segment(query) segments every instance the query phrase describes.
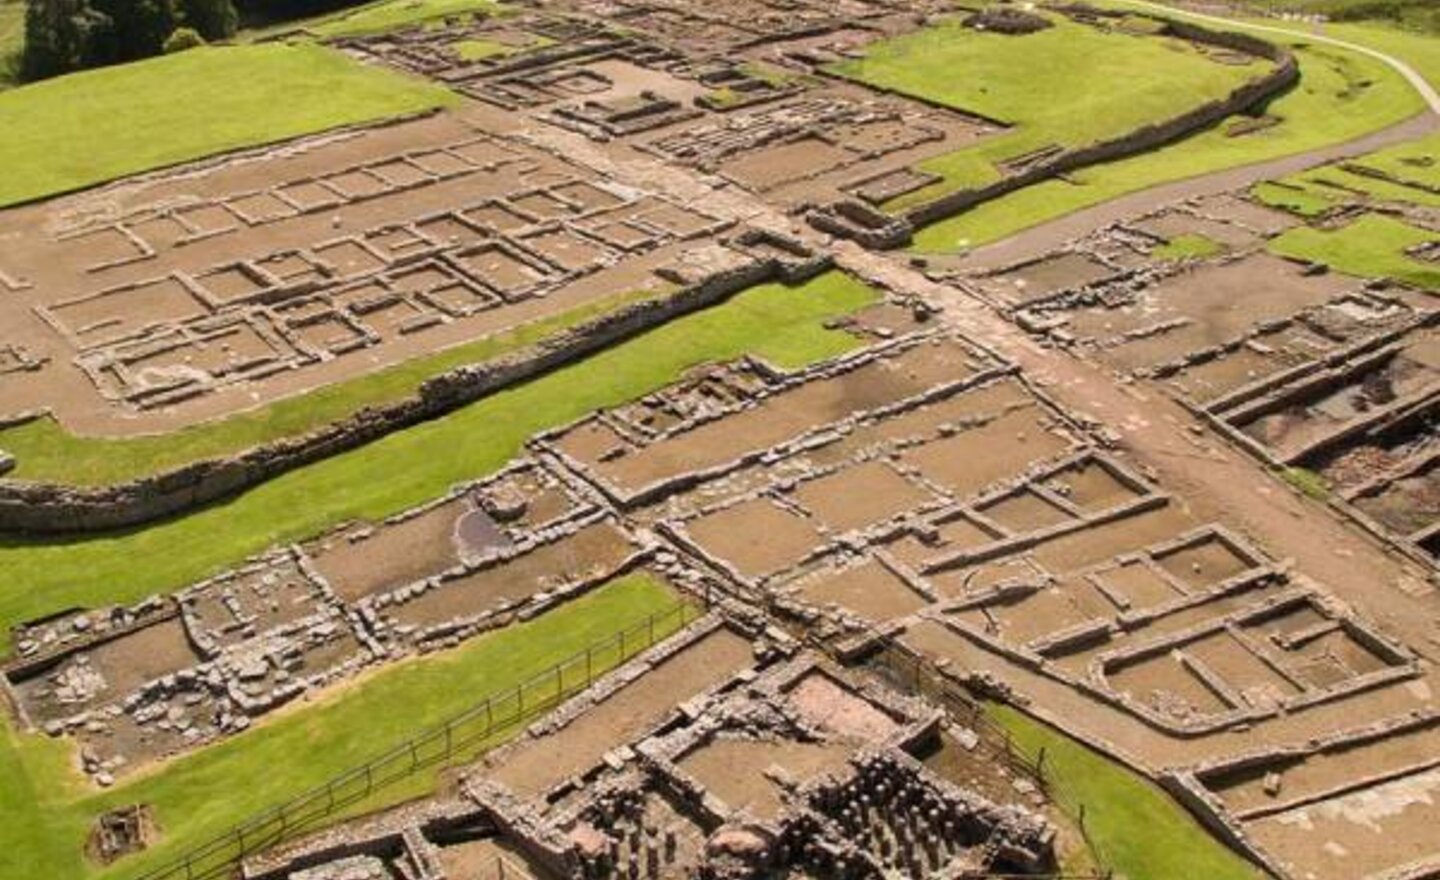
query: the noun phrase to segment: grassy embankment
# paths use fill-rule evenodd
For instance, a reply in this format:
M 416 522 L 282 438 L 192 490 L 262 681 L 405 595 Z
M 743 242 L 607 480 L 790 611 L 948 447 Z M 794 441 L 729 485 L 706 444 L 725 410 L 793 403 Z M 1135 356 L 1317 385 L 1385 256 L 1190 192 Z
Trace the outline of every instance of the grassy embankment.
M 432 22 L 440 22 L 452 18 L 494 14 L 503 10 L 498 0 L 380 0 L 307 21 L 287 23 L 287 30 L 299 27 L 319 37 L 328 38 L 374 34 Z
M 956 152 L 920 163 L 919 168 L 941 176 L 942 181 L 886 204 L 888 210 L 901 210 L 957 189 L 985 185 L 1003 176 L 1005 163 L 1045 148 L 1078 146 L 1114 138 L 1149 124 L 1169 119 L 1189 107 L 1225 96 L 1246 81 L 1264 74 L 1268 63 L 1232 64 L 1215 62 L 1186 42 L 1139 32 L 1104 31 L 1049 13 L 1053 27 L 1027 35 L 1006 35 L 967 28 L 956 18 L 869 46 L 864 57 L 831 66 L 832 73 L 1008 123 L 1013 128 Z
M 339 52 L 313 45 L 270 44 L 203 48 L 126 65 L 77 73 L 0 93 L 0 123 L 7 135 L 0 143 L 0 206 L 31 200 L 234 149 L 259 145 L 338 127 L 452 105 L 459 97 L 439 86 L 353 61 Z
M 993 201 L 922 230 L 917 235 L 912 249 L 924 253 L 950 253 L 1001 239 L 1035 225 L 1140 190 L 1186 178 L 1273 159 L 1352 140 L 1400 122 L 1424 110 L 1423 101 L 1396 72 L 1379 61 L 1344 49 L 1308 43 L 1299 35 L 1290 45 L 1301 63 L 1301 85 L 1271 103 L 1264 111 L 1275 123 L 1243 135 L 1231 136 L 1229 122 L 1161 149 L 1126 160 L 1094 166 Z M 1436 40 L 1417 36 L 1413 39 L 1434 45 Z M 1124 6 L 1116 0 L 1108 0 L 1108 5 Z

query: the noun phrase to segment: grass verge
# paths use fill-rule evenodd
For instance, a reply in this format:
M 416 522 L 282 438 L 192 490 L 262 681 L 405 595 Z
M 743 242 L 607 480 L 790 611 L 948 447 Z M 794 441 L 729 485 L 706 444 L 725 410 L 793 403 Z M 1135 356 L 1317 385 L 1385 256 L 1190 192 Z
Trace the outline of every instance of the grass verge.
M 447 371 L 514 352 L 641 299 L 663 295 L 665 290 L 646 290 L 612 296 L 446 350 L 215 421 L 203 422 L 172 433 L 118 438 L 97 438 L 74 435 L 49 416 L 0 431 L 0 448 L 16 456 L 15 478 L 78 485 L 106 485 L 160 473 L 200 460 L 232 455 L 268 442 L 297 437 L 351 415 L 365 407 L 381 406 L 411 397 L 423 382 Z
M 1085 829 L 1108 866 L 1127 880 L 1176 880 L 1183 877 L 1210 880 L 1262 880 L 1262 873 L 1209 834 L 1188 812 L 1150 781 L 1012 707 L 997 705 L 990 707 L 991 717 L 1008 731 L 1020 749 L 1034 758 L 1043 748 L 1046 773 L 1077 804 L 1085 804 Z
M 234 149 L 279 141 L 344 125 L 370 121 L 451 105 L 460 99 L 439 86 L 356 62 L 337 52 L 313 45 L 270 45 L 207 47 L 130 64 L 60 77 L 0 94 L 0 115 L 6 135 L 0 144 L 0 206 L 31 200 Z
M 11 535 L 0 537 L 0 655 L 9 650 L 10 626 L 62 608 L 129 602 L 200 579 L 276 543 L 301 539 L 347 519 L 378 519 L 437 496 L 455 484 L 493 472 L 514 457 L 532 434 L 576 419 L 596 409 L 616 405 L 663 387 L 696 365 L 752 353 L 789 368 L 840 354 L 859 344 L 853 335 L 822 327 L 823 321 L 853 312 L 877 300 L 877 292 L 849 276 L 833 272 L 796 287 L 768 284 L 741 293 L 723 304 L 668 323 L 627 342 L 423 424 L 393 434 L 358 449 L 288 473 L 244 493 L 189 514 L 140 528 L 89 536 L 37 540 Z
M 540 617 L 473 640 L 451 651 L 384 667 L 333 694 L 286 711 L 254 728 L 98 794 L 76 778 L 63 743 L 0 729 L 0 876 L 22 878 L 134 877 L 256 813 L 314 787 L 470 707 L 486 695 L 512 688 L 598 641 L 673 604 L 679 597 L 666 585 L 642 574 L 623 577 Z M 163 836 L 155 848 L 103 870 L 83 859 L 84 836 L 97 813 L 137 802 L 154 807 Z M 366 805 L 373 808 L 427 793 L 437 779 L 433 771 L 406 781 Z

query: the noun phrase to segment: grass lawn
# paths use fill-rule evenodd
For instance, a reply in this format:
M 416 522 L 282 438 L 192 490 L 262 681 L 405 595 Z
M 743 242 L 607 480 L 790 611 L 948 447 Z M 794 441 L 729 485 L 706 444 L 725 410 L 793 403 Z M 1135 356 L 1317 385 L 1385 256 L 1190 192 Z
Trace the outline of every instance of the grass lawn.
M 1341 228 L 1331 231 L 1302 226 L 1287 231 L 1267 244 L 1269 250 L 1280 255 L 1323 263 L 1338 271 L 1362 277 L 1389 277 L 1425 288 L 1440 290 L 1440 267 L 1408 257 L 1403 253 L 1405 249 L 1440 238 L 1436 233 L 1415 227 L 1387 216 L 1367 214 Z
M 1301 65 L 1302 80 L 1298 87 L 1271 103 L 1267 111 L 1281 120 L 1279 124 L 1239 137 L 1226 136 L 1223 125 L 1147 154 L 1074 172 L 1065 180 L 1048 181 L 982 205 L 970 211 L 930 226 L 916 233 L 913 251 L 943 254 L 1002 239 L 1037 224 L 1131 193 L 1164 183 L 1294 154 L 1354 139 L 1402 121 L 1424 110 L 1423 101 L 1398 74 L 1377 60 L 1335 47 L 1293 46 Z
M 1440 189 L 1440 134 L 1433 134 L 1423 138 L 1373 153 L 1356 160 L 1356 164 L 1384 172 L 1399 181 L 1433 189 Z M 1440 41 L 1436 48 L 1440 51 Z
M 1051 145 L 1076 146 L 1112 138 L 1181 113 L 1190 106 L 1221 97 L 1264 72 L 1268 62 L 1229 66 L 1208 59 L 1182 40 L 1104 31 L 1051 14 L 1055 27 L 1018 37 L 974 30 L 953 19 L 867 47 L 865 57 L 833 65 L 830 72 L 1012 124 L 1016 129 L 919 166 L 946 179 L 888 204 L 886 209 L 902 209 L 956 188 L 984 184 L 1000 176 L 999 163 Z
M 324 38 L 364 35 L 389 31 L 434 20 L 463 15 L 492 14 L 500 10 L 500 3 L 495 0 L 382 0 L 307 22 L 289 25 L 302 27 L 311 33 Z
M 532 35 L 525 45 L 520 45 L 488 39 L 472 39 L 461 41 L 452 45 L 462 60 L 469 61 L 479 61 L 487 58 L 507 56 L 522 51 L 526 51 L 552 45 L 555 41 L 550 38 L 536 35 Z
M 1154 249 L 1152 256 L 1162 259 L 1175 260 L 1190 258 L 1200 259 L 1217 255 L 1227 250 L 1224 245 L 1200 234 L 1185 233 Z
M 299 794 L 461 712 L 489 694 L 509 689 L 593 644 L 672 606 L 678 596 L 667 586 L 643 574 L 624 577 L 536 619 L 479 637 L 454 650 L 381 668 L 360 681 L 314 703 L 302 703 L 240 735 L 171 762 L 104 792 L 95 791 L 70 768 L 66 744 L 40 736 L 18 734 L 1 721 L 0 725 L 0 876 L 18 878 L 131 877 L 261 811 Z M 154 806 L 163 837 L 156 848 L 103 871 L 83 860 L 82 851 L 89 825 L 99 812 L 136 802 Z M 373 807 L 422 794 L 434 785 L 434 771 L 418 775 L 367 805 Z
M 1400 28 L 1382 23 L 1346 23 L 1328 23 L 1312 31 L 1369 47 L 1390 55 L 1410 65 L 1436 88 L 1440 90 L 1440 33 L 1425 33 Z
M 796 366 L 845 352 L 859 344 L 853 335 L 820 326 L 828 319 L 852 312 L 878 299 L 875 290 L 841 273 L 829 273 L 796 288 L 767 284 L 745 291 L 723 304 L 671 322 L 630 341 L 426 423 L 390 435 L 361 448 L 288 473 L 237 496 L 184 516 L 140 528 L 89 536 L 37 540 L 8 535 L 0 538 L 0 655 L 9 650 L 9 626 L 65 607 L 125 603 L 202 578 L 276 543 L 304 538 L 346 519 L 384 517 L 441 494 L 455 484 L 493 472 L 514 457 L 533 432 L 570 422 L 597 408 L 616 405 L 665 386 L 693 366 L 754 353 L 784 366 Z
M 1266 203 L 1310 218 L 1333 206 L 1349 201 L 1371 199 L 1381 202 L 1400 202 L 1429 207 L 1440 207 L 1440 194 L 1435 189 L 1440 186 L 1440 135 L 1433 135 L 1348 161 L 1306 171 L 1255 187 L 1253 193 Z M 1355 165 L 1386 173 L 1392 180 L 1378 179 L 1349 169 Z
M 1263 874 L 1208 833 L 1187 811 L 1151 782 L 1050 727 L 1009 706 L 991 706 L 991 716 L 1010 733 L 1021 750 L 1033 757 L 1044 749 L 1046 771 L 1073 800 L 1085 804 L 1086 828 L 1107 864 L 1126 880 L 1261 880 Z
M 1265 204 L 1305 217 L 1316 217 L 1343 201 L 1339 194 L 1320 190 L 1313 187 L 1282 182 L 1267 181 L 1252 187 L 1251 194 Z
M 373 120 L 454 104 L 459 98 L 441 87 L 353 61 L 340 53 L 319 46 L 270 44 L 249 46 L 203 48 L 130 64 L 60 77 L 0 94 L 0 168 L 0 206 L 42 197 L 229 150 L 282 140 L 343 125 Z
M 167 471 L 194 461 L 234 454 L 270 441 L 299 436 L 368 407 L 384 405 L 412 396 L 424 381 L 448 370 L 496 358 L 557 335 L 561 331 L 648 297 L 663 295 L 667 290 L 647 290 L 613 296 L 471 342 L 343 382 L 329 385 L 249 411 L 214 421 L 200 423 L 172 433 L 118 438 L 96 438 L 73 435 L 51 417 L 0 430 L 0 448 L 18 457 L 14 477 L 79 485 L 104 485 Z
M 1278 26 L 1324 33 L 1367 45 L 1405 59 L 1419 68 L 1419 54 L 1407 58 L 1407 50 L 1423 45 L 1424 39 L 1440 37 L 1440 7 L 1431 0 L 1244 0 L 1245 4 L 1259 13 L 1283 14 L 1296 13 L 1327 16 L 1331 21 L 1321 24 L 1295 22 L 1266 18 Z M 1426 77 L 1440 85 L 1440 60 L 1432 56 L 1429 60 L 1434 72 L 1425 72 Z

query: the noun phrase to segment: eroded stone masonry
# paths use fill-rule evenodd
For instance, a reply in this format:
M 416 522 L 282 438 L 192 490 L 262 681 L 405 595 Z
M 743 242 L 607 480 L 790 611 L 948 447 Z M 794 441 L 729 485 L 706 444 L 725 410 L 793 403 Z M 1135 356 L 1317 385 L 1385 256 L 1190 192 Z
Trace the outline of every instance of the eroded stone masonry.
M 765 282 L 798 283 L 834 271 L 873 288 L 875 302 L 828 326 L 850 350 L 797 369 L 755 355 L 700 367 L 652 393 L 536 435 L 505 467 L 384 520 L 347 522 L 129 607 L 73 608 L 16 627 L 0 687 L 22 730 L 68 742 L 87 785 L 111 790 L 174 758 L 257 735 L 251 728 L 388 666 L 465 645 L 635 574 L 669 585 L 700 617 L 590 684 L 486 756 L 447 772 L 439 794 L 293 840 L 239 866 L 253 880 L 477 880 L 481 878 L 967 878 L 1056 875 L 1082 834 L 1040 775 L 974 714 L 977 699 L 1007 701 L 1161 784 L 1229 846 L 1271 874 L 1298 880 L 1420 880 L 1440 876 L 1437 683 L 1436 318 L 1432 291 L 1277 256 L 1274 239 L 1304 222 L 1229 184 L 1107 216 L 1074 236 L 1046 227 L 968 255 L 889 254 L 922 225 L 1019 186 L 1155 145 L 1267 101 L 1297 75 L 1289 53 L 1254 39 L 1069 6 L 1046 13 L 1265 70 L 1228 97 L 1104 144 L 1037 146 L 980 189 L 952 189 L 924 163 L 1006 132 L 1006 124 L 835 78 L 825 65 L 953 10 L 932 2 L 561 0 L 336 43 L 351 55 L 441 81 L 467 96 L 460 109 L 219 158 L 0 214 L 0 423 L 51 417 L 81 435 L 160 432 L 253 408 L 545 320 L 565 325 L 509 354 L 441 372 L 408 397 L 283 441 L 114 486 L 80 487 L 0 479 L 0 527 L 40 533 L 97 531 L 171 516 L 457 408 Z M 98 816 L 86 851 L 109 864 L 164 838 L 147 804 Z M 1040 26 L 1033 10 L 970 17 L 969 25 L 1018 36 Z M 1409 204 L 1385 210 L 1440 235 L 1436 210 Z M 933 686 L 920 697 L 891 674 L 896 657 Z M 1333 488 L 1324 501 L 1304 497 L 1307 474 Z M 1 477 L 25 464 L 0 451 Z M 1311 222 L 1336 227 L 1353 205 Z M 1226 137 L 1264 130 L 1259 116 Z

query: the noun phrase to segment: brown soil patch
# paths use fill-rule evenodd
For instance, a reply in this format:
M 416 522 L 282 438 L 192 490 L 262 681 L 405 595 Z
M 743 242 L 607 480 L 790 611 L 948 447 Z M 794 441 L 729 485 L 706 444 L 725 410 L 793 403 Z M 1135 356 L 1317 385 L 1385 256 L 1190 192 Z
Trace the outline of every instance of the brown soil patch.
M 307 549 L 317 570 L 342 599 L 353 601 L 435 574 L 457 564 L 460 560 L 454 537 L 456 522 L 470 506 L 462 499 L 457 499 L 402 522 L 377 526 L 365 539 L 352 541 L 343 532 Z
M 914 591 L 901 579 L 877 562 L 869 561 L 837 571 L 829 569 L 808 578 L 799 594 L 807 601 L 817 605 L 835 604 L 869 621 L 877 623 L 914 613 L 927 604 L 925 598 Z
M 793 494 L 793 498 L 836 532 L 844 532 L 882 522 L 936 500 L 933 494 L 913 484 L 883 462 L 872 461 L 802 484 Z
M 823 536 L 810 521 L 764 498 L 740 503 L 686 524 L 686 531 L 705 551 L 730 563 L 745 577 L 760 577 L 791 567 L 823 542 Z
M 970 429 L 904 453 L 904 460 L 918 467 L 924 475 L 960 497 L 972 496 L 1001 479 L 1021 472 L 1032 463 L 1056 456 L 1070 447 L 1070 442 L 1051 432 L 1042 414 L 1035 408 L 1027 408 L 1003 415 L 980 427 Z
M 491 777 L 519 793 L 532 796 L 544 792 L 567 777 L 580 773 L 595 765 L 607 751 L 642 734 L 687 699 L 722 682 L 753 662 L 750 643 L 726 630 L 718 630 L 665 661 L 556 732 L 502 753 L 503 762 L 490 773 Z
M 429 626 L 457 618 L 465 618 L 531 597 L 537 593 L 616 570 L 634 549 L 624 534 L 609 521 L 589 526 L 562 540 L 543 546 L 506 562 L 446 582 L 413 600 L 386 611 L 404 626 Z

